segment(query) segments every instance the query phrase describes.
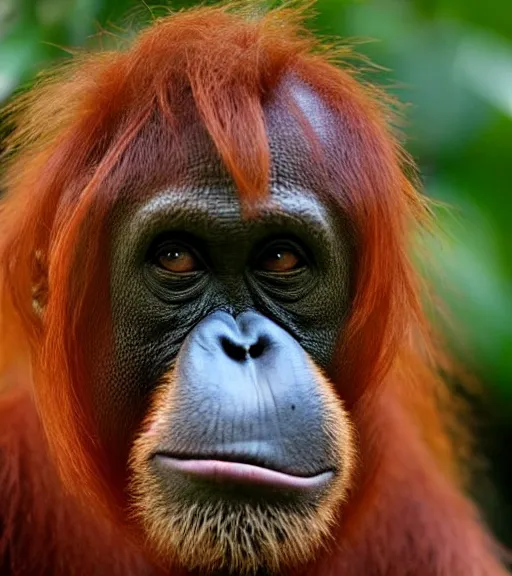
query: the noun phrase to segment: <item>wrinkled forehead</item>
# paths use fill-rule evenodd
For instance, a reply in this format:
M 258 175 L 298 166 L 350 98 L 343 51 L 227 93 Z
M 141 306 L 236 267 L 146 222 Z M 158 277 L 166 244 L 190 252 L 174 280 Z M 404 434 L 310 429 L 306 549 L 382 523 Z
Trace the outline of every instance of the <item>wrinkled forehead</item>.
M 329 146 L 334 145 L 335 137 L 334 125 L 330 111 L 320 98 L 310 87 L 293 80 L 287 80 L 263 103 L 263 111 L 271 160 L 269 190 L 269 197 L 260 201 L 261 207 L 276 200 L 285 193 L 284 190 L 300 189 L 304 192 L 310 191 L 319 194 L 325 188 L 324 175 L 324 164 Z M 225 170 L 212 142 L 202 124 L 198 123 L 189 130 L 198 132 L 195 139 L 185 138 L 198 146 L 191 152 L 193 160 L 185 169 L 186 183 L 197 183 L 197 178 L 223 180 L 227 187 L 234 189 L 232 180 Z M 252 136 L 249 131 L 246 137 L 250 140 Z
M 312 213 L 322 211 L 320 199 L 327 186 L 325 176 L 325 162 L 330 150 L 335 146 L 336 132 L 332 114 L 312 88 L 293 79 L 286 79 L 262 104 L 271 162 L 268 195 L 253 205 L 254 214 L 277 209 L 301 211 L 305 209 Z M 180 130 L 178 136 L 179 148 L 169 146 L 164 134 L 149 135 L 142 143 L 140 153 L 135 155 L 135 162 L 149 150 L 152 157 L 144 165 L 145 175 L 133 179 L 129 187 L 140 186 L 145 188 L 136 201 L 136 211 L 144 213 L 168 202 L 180 204 L 206 212 L 217 211 L 226 214 L 241 211 L 241 202 L 231 175 L 227 171 L 213 142 L 195 110 L 191 108 L 188 113 L 188 121 Z M 247 139 L 254 138 L 248 126 Z M 153 174 L 157 175 L 152 183 Z M 143 182 L 148 178 L 151 183 Z M 133 202 L 128 203 L 133 209 Z
M 325 184 L 323 181 L 325 164 L 328 157 L 328 151 L 336 144 L 335 129 L 332 113 L 311 87 L 292 79 L 284 82 L 264 106 L 264 111 L 272 163 L 272 180 L 298 185 L 320 193 Z
M 330 145 L 335 138 L 335 118 L 333 112 L 312 87 L 294 78 L 288 78 L 281 83 L 272 95 L 263 105 L 263 109 L 267 126 L 268 134 L 271 145 L 284 144 L 287 139 L 292 139 L 301 149 L 310 150 L 314 140 L 322 149 Z

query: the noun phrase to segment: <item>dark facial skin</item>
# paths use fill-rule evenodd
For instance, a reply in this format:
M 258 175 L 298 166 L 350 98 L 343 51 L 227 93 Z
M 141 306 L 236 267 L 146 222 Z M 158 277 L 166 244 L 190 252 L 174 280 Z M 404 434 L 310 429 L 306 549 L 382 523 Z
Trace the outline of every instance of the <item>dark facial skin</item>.
M 250 219 L 243 215 L 237 191 L 200 126 L 191 125 L 188 140 L 197 143 L 181 183 L 157 192 L 136 206 L 119 212 L 113 241 L 111 289 L 115 339 L 115 360 L 104 378 L 99 378 L 94 392 L 99 431 L 110 452 L 123 460 L 159 380 L 173 367 L 179 354 L 179 407 L 173 420 L 184 441 L 162 447 L 162 451 L 182 455 L 222 455 L 302 476 L 320 474 L 332 466 L 323 428 L 322 408 L 305 352 L 321 368 L 328 370 L 337 340 L 349 307 L 350 248 L 347 228 L 326 201 L 321 201 L 323 188 L 302 130 L 277 96 L 265 109 L 272 159 L 272 177 L 269 197 L 259 202 Z M 321 141 L 328 138 L 321 106 L 306 90 L 296 88 L 294 94 Z M 166 269 L 162 262 L 171 266 L 183 267 L 184 273 Z M 214 425 L 208 418 L 215 414 Z M 247 351 L 258 346 L 257 353 Z

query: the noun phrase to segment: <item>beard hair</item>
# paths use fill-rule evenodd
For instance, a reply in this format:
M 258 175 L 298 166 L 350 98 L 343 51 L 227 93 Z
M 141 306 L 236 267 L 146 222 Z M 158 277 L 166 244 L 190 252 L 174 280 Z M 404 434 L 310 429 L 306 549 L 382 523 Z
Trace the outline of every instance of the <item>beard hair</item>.
M 189 570 L 199 570 L 201 574 L 222 571 L 232 574 L 254 575 L 261 571 L 272 574 L 309 561 L 321 543 L 327 543 L 334 519 L 331 506 L 311 503 L 291 506 L 249 502 L 229 502 L 217 499 L 211 502 L 188 502 L 174 498 L 155 481 L 150 487 L 146 479 L 143 484 L 135 479 L 132 484 L 132 494 L 134 498 L 133 514 L 142 525 L 147 538 L 147 545 L 166 563 L 175 563 Z

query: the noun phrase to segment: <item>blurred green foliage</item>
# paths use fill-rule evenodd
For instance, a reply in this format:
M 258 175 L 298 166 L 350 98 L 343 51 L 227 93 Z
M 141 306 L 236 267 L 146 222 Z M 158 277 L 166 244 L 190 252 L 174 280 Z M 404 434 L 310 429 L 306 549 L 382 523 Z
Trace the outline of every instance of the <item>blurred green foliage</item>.
M 491 417 L 497 442 L 490 458 L 499 463 L 493 473 L 496 483 L 507 496 L 496 496 L 485 490 L 484 501 L 495 528 L 504 539 L 512 542 L 511 526 L 506 510 L 512 511 L 510 492 L 512 466 L 503 461 L 501 453 L 512 439 L 512 260 L 512 189 L 509 171 L 512 158 L 512 2 L 508 0 L 316 0 L 316 16 L 310 23 L 318 33 L 358 39 L 358 49 L 381 67 L 372 76 L 373 80 L 384 84 L 403 102 L 407 102 L 405 132 L 408 138 L 407 146 L 419 164 L 427 194 L 450 205 L 451 210 L 439 209 L 439 218 L 446 240 L 443 244 L 431 239 L 428 247 L 436 266 L 435 280 L 464 336 L 464 341 L 454 337 L 451 343 L 462 350 L 462 358 L 477 372 L 495 399 Z M 68 48 L 94 44 L 94 36 L 105 29 L 120 37 L 129 31 L 133 23 L 164 11 L 151 0 L 0 0 L 0 105 L 21 87 L 32 82 L 37 71 L 56 60 L 69 57 Z M 192 0 L 174 0 L 168 5 L 174 9 L 198 3 Z M 108 43 L 108 33 L 99 40 Z

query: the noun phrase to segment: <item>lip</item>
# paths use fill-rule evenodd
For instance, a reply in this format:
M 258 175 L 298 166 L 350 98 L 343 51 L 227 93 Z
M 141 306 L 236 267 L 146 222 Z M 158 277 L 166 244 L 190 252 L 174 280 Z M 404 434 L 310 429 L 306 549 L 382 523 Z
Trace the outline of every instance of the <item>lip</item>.
M 333 477 L 333 471 L 327 471 L 311 476 L 298 476 L 285 473 L 252 464 L 214 459 L 186 459 L 176 458 L 162 454 L 156 454 L 155 458 L 170 471 L 176 471 L 200 479 L 218 483 L 232 483 L 281 489 L 286 490 L 309 490 L 321 488 Z

